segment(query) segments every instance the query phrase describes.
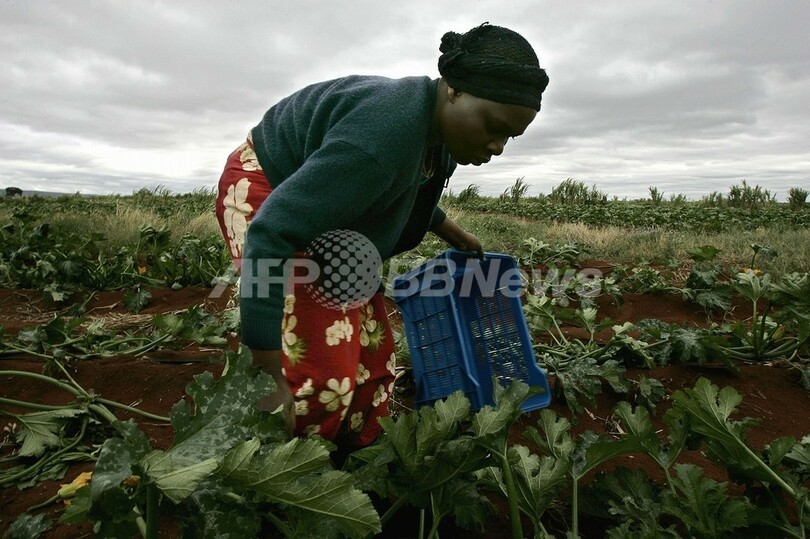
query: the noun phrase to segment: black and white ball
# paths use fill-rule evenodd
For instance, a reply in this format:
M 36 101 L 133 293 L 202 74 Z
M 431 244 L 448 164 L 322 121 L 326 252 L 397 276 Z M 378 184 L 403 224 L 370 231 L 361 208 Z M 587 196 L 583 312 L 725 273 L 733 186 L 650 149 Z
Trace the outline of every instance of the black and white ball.
M 379 290 L 381 280 L 380 269 L 382 265 L 381 256 L 371 241 L 359 232 L 348 230 L 334 230 L 325 233 L 314 240 L 306 250 L 307 255 L 317 264 L 320 272 L 318 279 L 306 286 L 307 292 L 320 304 L 333 309 L 355 308 L 363 304 Z

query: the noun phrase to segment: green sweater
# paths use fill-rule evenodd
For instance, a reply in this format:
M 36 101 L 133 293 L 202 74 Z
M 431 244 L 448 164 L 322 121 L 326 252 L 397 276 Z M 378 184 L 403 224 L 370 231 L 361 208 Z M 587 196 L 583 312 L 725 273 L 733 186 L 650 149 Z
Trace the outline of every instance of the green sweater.
M 437 81 L 426 77 L 392 78 L 352 76 L 309 86 L 284 99 L 267 111 L 262 120 L 252 131 L 257 157 L 273 189 L 248 227 L 243 259 L 240 307 L 243 344 L 256 349 L 281 349 L 281 325 L 283 313 L 283 292 L 281 284 L 272 284 L 264 291 L 245 275 L 267 275 L 266 265 L 260 274 L 256 261 L 262 259 L 286 260 L 296 252 L 303 251 L 320 235 L 331 230 L 346 229 L 360 232 L 373 243 L 383 260 L 418 245 L 427 231 L 442 223 L 446 215 L 436 206 L 447 179 L 456 165 L 445 151 L 442 164 L 430 178 L 422 178 L 422 165 L 435 105 Z M 269 275 L 277 279 L 281 274 L 281 266 L 272 266 Z

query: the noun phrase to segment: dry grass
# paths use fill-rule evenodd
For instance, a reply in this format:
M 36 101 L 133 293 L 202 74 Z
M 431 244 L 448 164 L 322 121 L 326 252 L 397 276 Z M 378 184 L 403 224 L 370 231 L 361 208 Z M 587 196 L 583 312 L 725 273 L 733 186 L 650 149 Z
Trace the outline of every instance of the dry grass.
M 187 234 L 198 237 L 203 237 L 220 233 L 216 218 L 213 211 L 209 214 L 202 214 L 190 217 L 185 214 L 177 214 L 167 217 L 163 217 L 154 212 L 149 210 L 121 205 L 113 213 L 96 213 L 88 215 L 64 214 L 55 214 L 49 221 L 54 227 L 69 230 L 84 230 L 98 232 L 104 235 L 109 246 L 114 248 L 138 242 L 140 228 L 145 225 L 150 225 L 157 229 L 166 226 L 171 232 L 173 239 L 178 239 Z
M 454 209 L 448 213 L 464 227 L 479 237 L 487 251 L 517 253 L 524 238 L 534 237 L 552 245 L 575 241 L 585 246 L 588 250 L 587 258 L 601 259 L 613 262 L 630 263 L 641 261 L 658 261 L 679 260 L 685 263 L 689 260 L 688 250 L 709 244 L 721 250 L 717 260 L 721 265 L 732 267 L 749 266 L 753 253 L 751 247 L 754 243 L 770 247 L 779 254 L 771 261 L 757 259 L 758 266 L 778 274 L 795 271 L 805 272 L 810 270 L 810 229 L 791 230 L 786 232 L 763 229 L 717 233 L 690 232 L 658 230 L 635 230 L 616 227 L 592 227 L 578 223 L 551 223 L 501 215 L 468 213 L 462 210 Z

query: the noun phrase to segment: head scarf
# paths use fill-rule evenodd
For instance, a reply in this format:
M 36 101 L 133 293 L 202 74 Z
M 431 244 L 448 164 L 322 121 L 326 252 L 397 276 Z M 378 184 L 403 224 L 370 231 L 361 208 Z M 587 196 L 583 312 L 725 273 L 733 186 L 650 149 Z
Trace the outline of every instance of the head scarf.
M 519 34 L 509 29 L 485 23 L 463 34 L 448 32 L 443 36 L 440 47 L 441 55 L 438 61 L 439 71 L 451 88 L 469 93 L 481 98 L 502 103 L 525 106 L 540 111 L 542 95 L 549 81 L 546 71 L 539 67 L 539 62 L 531 45 Z

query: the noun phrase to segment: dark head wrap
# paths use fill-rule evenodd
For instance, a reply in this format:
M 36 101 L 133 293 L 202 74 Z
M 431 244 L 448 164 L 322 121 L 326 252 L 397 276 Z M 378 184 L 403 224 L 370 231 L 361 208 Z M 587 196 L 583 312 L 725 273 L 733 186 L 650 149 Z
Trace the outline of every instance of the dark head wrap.
M 539 61 L 531 45 L 519 34 L 509 29 L 485 23 L 463 34 L 448 32 L 443 36 L 440 47 L 442 54 L 438 61 L 439 72 L 452 88 L 492 101 L 529 107 L 540 111 L 542 95 L 549 81 L 546 71 L 539 67 Z

